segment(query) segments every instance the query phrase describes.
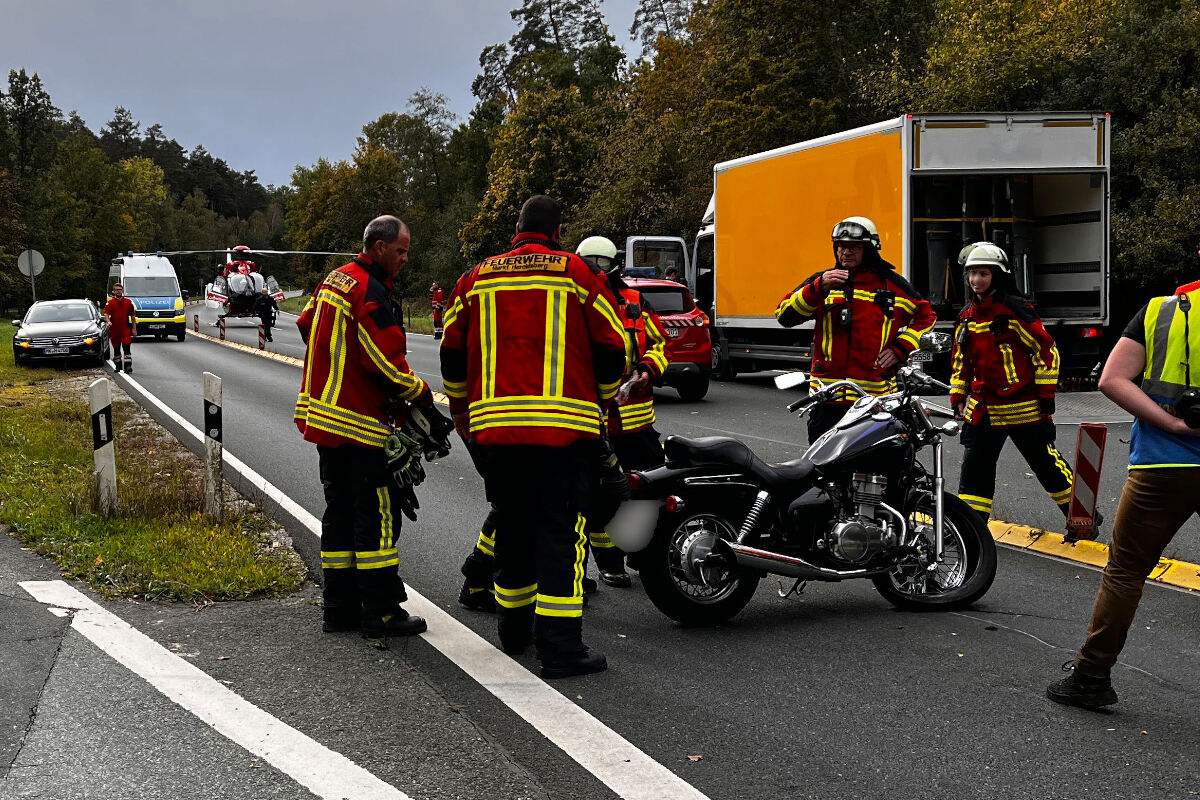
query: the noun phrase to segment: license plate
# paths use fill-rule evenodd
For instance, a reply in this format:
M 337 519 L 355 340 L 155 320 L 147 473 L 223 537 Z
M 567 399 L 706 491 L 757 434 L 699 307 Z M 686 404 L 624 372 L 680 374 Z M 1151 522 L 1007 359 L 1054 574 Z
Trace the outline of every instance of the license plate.
M 44 354 L 48 355 L 65 354 L 69 354 L 70 350 L 68 347 L 51 347 L 44 349 Z
M 915 363 L 930 362 L 933 360 L 933 353 L 924 351 L 917 350 L 909 354 L 908 360 Z
M 668 327 L 664 326 L 665 334 L 670 338 L 678 338 L 681 332 L 679 328 L 675 327 Z
M 159 323 L 155 324 L 149 324 L 145 327 L 152 330 L 159 329 L 165 329 L 166 326 L 165 323 Z

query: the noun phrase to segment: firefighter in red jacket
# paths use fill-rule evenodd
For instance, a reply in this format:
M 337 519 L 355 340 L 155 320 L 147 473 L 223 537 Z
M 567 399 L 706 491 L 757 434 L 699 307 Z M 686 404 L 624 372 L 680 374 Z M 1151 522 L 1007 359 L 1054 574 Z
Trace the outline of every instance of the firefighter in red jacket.
M 1017 293 L 1005 251 L 990 242 L 980 242 L 966 246 L 960 255 L 970 299 L 958 315 L 952 359 L 951 402 L 958 416 L 966 421 L 962 434 L 965 451 L 958 494 L 987 521 L 992 511 L 997 463 L 1006 440 L 1010 437 L 1052 499 L 1066 516 L 1072 489 L 1072 470 L 1055 447 L 1054 409 L 1060 361 L 1055 342 L 1044 327 L 1031 302 Z
M 653 384 L 661 378 L 668 364 L 665 348 L 666 338 L 658 316 L 637 290 L 625 284 L 618 273 L 617 249 L 611 240 L 601 236 L 592 236 L 583 240 L 575 251 L 598 271 L 607 274 L 610 287 L 617 297 L 619 317 L 624 327 L 629 368 L 607 420 L 607 435 L 617 462 L 603 470 L 599 480 L 624 479 L 621 470 L 646 470 L 665 462 L 658 432 L 654 428 Z M 603 486 L 594 493 L 587 517 L 588 537 L 601 579 L 610 586 L 625 588 L 631 586 L 631 579 L 625 569 L 624 555 L 613 543 L 605 529 L 619 505 L 619 498 Z
M 431 284 L 430 291 L 432 318 L 433 338 L 437 340 L 441 339 L 443 335 L 443 313 L 445 305 L 444 291 L 436 281 Z
M 854 215 L 834 225 L 832 236 L 836 267 L 814 275 L 782 300 L 776 311 L 776 318 L 784 327 L 793 327 L 811 318 L 814 322 L 811 375 L 828 383 L 846 378 L 872 394 L 886 394 L 896 390 L 895 371 L 918 346 L 922 334 L 932 329 L 937 318 L 930 304 L 905 280 L 895 273 L 895 268 L 878 255 L 882 245 L 873 221 Z M 811 442 L 838 423 L 857 396 L 848 392 L 830 402 L 819 405 L 811 414 L 807 425 Z
M 602 413 L 616 392 L 625 368 L 624 330 L 616 311 L 616 302 L 602 276 L 595 274 L 578 256 L 558 250 L 562 216 L 561 206 L 550 197 L 538 194 L 522 205 L 513 251 L 487 259 L 458 280 L 447 315 L 441 351 L 442 378 L 458 432 L 477 446 L 488 497 L 496 511 L 494 587 L 501 647 L 509 654 L 523 653 L 532 639 L 536 646 L 544 679 L 599 672 L 608 666 L 603 655 L 589 651 L 582 641 L 582 582 L 587 540 L 580 512 L 596 456 Z
M 407 227 L 396 217 L 384 216 L 373 220 L 365 229 L 363 251 L 352 262 L 326 275 L 297 321 L 307 347 L 295 421 L 305 440 L 316 443 L 326 506 L 322 519 L 321 546 L 325 632 L 360 629 L 365 636 L 412 635 L 426 630 L 425 620 L 408 614 L 399 604 L 408 598 L 398 572 L 396 537 L 400 529 L 399 510 L 411 516 L 416 498 L 395 482 L 384 448 L 393 424 L 391 409 L 405 403 L 431 405 L 431 391 L 406 363 L 406 338 L 391 298 L 392 283 L 407 261 L 410 237 Z

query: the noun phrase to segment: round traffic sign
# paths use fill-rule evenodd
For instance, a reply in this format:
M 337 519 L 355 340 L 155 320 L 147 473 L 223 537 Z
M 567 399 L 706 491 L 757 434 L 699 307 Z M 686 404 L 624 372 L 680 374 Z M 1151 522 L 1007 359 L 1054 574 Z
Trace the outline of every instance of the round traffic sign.
M 42 254 L 38 251 L 31 249 L 27 249 L 20 254 L 17 262 L 19 271 L 26 276 L 35 277 L 39 275 L 43 272 L 45 265 L 45 260 Z

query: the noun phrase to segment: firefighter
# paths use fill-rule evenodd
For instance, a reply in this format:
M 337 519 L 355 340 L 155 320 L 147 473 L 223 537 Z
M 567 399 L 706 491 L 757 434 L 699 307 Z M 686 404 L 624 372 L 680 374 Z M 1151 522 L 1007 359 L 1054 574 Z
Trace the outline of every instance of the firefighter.
M 411 486 L 400 486 L 393 474 L 403 471 L 389 461 L 385 448 L 393 428 L 395 409 L 410 404 L 432 406 L 431 389 L 407 366 L 406 338 L 391 296 L 393 282 L 407 261 L 411 237 L 407 226 L 394 216 L 380 216 L 366 226 L 362 253 L 347 264 L 329 273 L 318 286 L 296 323 L 307 346 L 295 421 L 305 440 L 316 443 L 326 506 L 322 519 L 321 546 L 325 632 L 356 630 L 371 638 L 420 634 L 428 627 L 422 618 L 410 615 L 399 605 L 408 598 L 398 570 L 399 510 L 412 518 L 416 503 Z
M 430 291 L 432 317 L 433 339 L 440 340 L 443 335 L 443 313 L 445 305 L 444 300 L 444 291 L 436 281 L 431 284 Z
M 958 315 L 952 356 L 951 403 L 958 418 L 966 421 L 962 434 L 965 454 L 960 477 L 959 496 L 980 514 L 986 526 L 994 499 L 997 462 L 1005 443 L 1010 438 L 1058 507 L 1067 515 L 1072 486 L 1072 470 L 1055 446 L 1054 410 L 1060 360 L 1055 343 L 1039 319 L 1032 303 L 1018 293 L 1004 250 L 988 241 L 965 246 L 959 258 L 964 267 L 969 300 Z
M 879 395 L 896 391 L 895 371 L 918 346 L 922 334 L 932 329 L 936 318 L 931 305 L 878 254 L 882 246 L 875 224 L 865 217 L 851 216 L 835 224 L 831 235 L 836 263 L 833 268 L 813 275 L 782 300 L 774 315 L 783 327 L 793 327 L 811 318 L 814 322 L 811 375 L 826 382 L 848 379 L 872 394 Z M 857 395 L 845 391 L 831 401 L 818 405 L 811 413 L 807 424 L 811 442 L 838 423 Z
M 608 666 L 603 655 L 589 651 L 582 641 L 583 579 L 587 542 L 581 510 L 601 430 L 601 414 L 615 394 L 625 369 L 624 329 L 616 313 L 616 301 L 604 281 L 577 256 L 560 250 L 562 207 L 549 196 L 537 195 L 526 201 L 521 210 L 512 251 L 485 260 L 459 279 L 446 315 L 440 369 L 457 431 L 478 448 L 485 485 L 496 512 L 494 587 L 501 647 L 511 655 L 522 654 L 532 640 L 542 663 L 540 676 L 550 679 L 602 671 Z
M 122 283 L 115 283 L 112 288 L 112 296 L 107 302 L 103 310 L 104 316 L 110 327 L 110 339 L 115 372 L 132 373 L 131 343 L 136 334 L 136 311 L 132 301 L 125 297 Z
M 665 350 L 666 337 L 658 316 L 637 291 L 620 278 L 615 244 L 601 235 L 583 239 L 575 251 L 597 270 L 607 275 L 610 287 L 618 299 L 618 314 L 624 327 L 629 368 L 607 420 L 607 434 L 618 465 L 614 473 L 613 464 L 601 465 L 601 479 L 606 485 L 594 493 L 587 518 L 587 532 L 601 580 L 612 587 L 626 588 L 632 584 L 626 569 L 624 554 L 614 545 L 605 529 L 619 505 L 620 491 L 606 491 L 607 486 L 624 479 L 621 470 L 643 470 L 655 467 L 665 462 L 659 434 L 654 427 L 653 385 L 665 372 L 668 362 Z
M 265 341 L 273 341 L 271 331 L 278 309 L 278 303 L 265 286 L 259 296 L 255 298 L 253 313 L 258 316 L 264 331 Z

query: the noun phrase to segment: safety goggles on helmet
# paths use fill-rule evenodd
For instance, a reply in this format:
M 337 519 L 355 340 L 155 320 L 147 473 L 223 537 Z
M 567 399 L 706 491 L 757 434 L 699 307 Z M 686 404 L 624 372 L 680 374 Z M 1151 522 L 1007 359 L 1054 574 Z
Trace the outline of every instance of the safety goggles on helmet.
M 840 242 L 856 242 L 865 243 L 870 242 L 876 250 L 881 249 L 880 241 L 877 233 L 870 227 L 851 218 L 840 222 L 835 225 L 832 232 L 832 239 L 835 245 Z

